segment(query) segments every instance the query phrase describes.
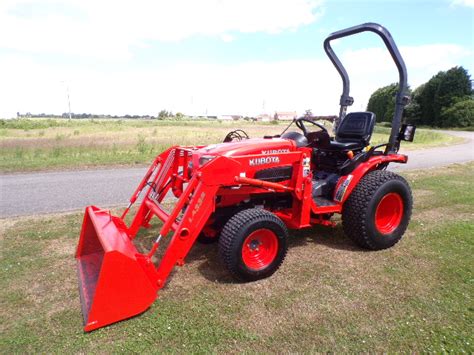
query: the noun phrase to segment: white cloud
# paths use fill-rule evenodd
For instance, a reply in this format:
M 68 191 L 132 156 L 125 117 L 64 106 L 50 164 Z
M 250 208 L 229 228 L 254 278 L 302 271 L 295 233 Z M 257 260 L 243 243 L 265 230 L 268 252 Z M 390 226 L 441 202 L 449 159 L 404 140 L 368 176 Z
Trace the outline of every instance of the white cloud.
M 155 114 L 162 109 L 192 113 L 231 113 L 254 114 L 261 113 L 264 100 L 266 110 L 295 110 L 302 112 L 310 107 L 317 114 L 336 114 L 342 81 L 323 52 L 317 59 L 241 63 L 228 65 L 182 62 L 154 69 L 140 69 L 120 64 L 117 70 L 101 70 L 83 65 L 58 65 L 37 61 L 35 53 L 50 53 L 84 55 L 110 60 L 129 58 L 135 47 L 148 47 L 152 41 L 177 41 L 197 35 L 216 37 L 224 41 L 232 41 L 238 33 L 266 32 L 273 33 L 294 29 L 317 20 L 322 11 L 321 0 L 194 0 L 158 1 L 36 0 L 24 1 L 0 0 L 0 49 L 18 49 L 17 54 L 3 55 L 0 59 L 0 116 L 14 116 L 17 111 L 60 113 L 68 110 L 63 80 L 70 82 L 72 111 L 120 114 Z M 398 80 L 396 69 L 384 48 L 368 48 L 340 53 L 351 77 L 352 95 L 355 99 L 354 110 L 363 110 L 370 95 L 377 88 Z M 421 46 L 400 48 L 407 64 L 410 86 L 416 87 L 438 72 L 459 64 L 472 65 L 473 50 L 450 44 L 433 44 Z
M 234 38 L 233 36 L 226 33 L 225 33 L 221 35 L 221 39 L 225 42 L 231 42 L 235 39 Z
M 474 0 L 452 0 L 451 3 L 452 6 L 461 6 L 474 7 Z
M 89 68 L 74 69 L 60 68 L 51 65 L 39 64 L 22 56 L 5 56 L 0 59 L 0 96 L 2 100 L 0 107 L 0 117 L 13 116 L 19 111 L 58 113 L 67 112 L 67 102 L 63 80 L 68 80 L 70 86 L 72 110 L 76 112 L 85 112 L 123 114 L 156 114 L 162 109 L 200 114 L 258 114 L 262 112 L 263 100 L 267 111 L 280 110 L 295 110 L 301 113 L 310 107 L 316 114 L 334 114 L 338 112 L 338 103 L 341 90 L 341 80 L 329 60 L 324 57 L 307 60 L 296 60 L 265 62 L 251 62 L 229 65 L 221 65 L 186 62 L 175 63 L 171 66 L 151 70 L 137 69 L 104 72 Z M 363 110 L 371 93 L 378 88 L 398 80 L 397 71 L 388 53 L 380 48 L 370 48 L 341 53 L 341 59 L 346 66 L 351 79 L 351 94 L 355 99 L 353 110 Z M 472 61 L 473 51 L 456 45 L 448 44 L 433 44 L 421 46 L 399 48 L 406 61 L 410 86 L 415 87 L 426 81 L 440 70 L 446 70 L 453 66 Z M 471 73 L 474 68 L 466 67 Z
M 48 52 L 109 58 L 127 58 L 131 52 L 131 47 L 144 45 L 149 41 L 178 41 L 197 35 L 219 37 L 226 41 L 231 40 L 233 32 L 250 33 L 260 32 L 275 33 L 298 28 L 316 21 L 321 14 L 321 0 L 179 0 L 169 1 L 137 0 L 133 1 L 95 0 L 64 0 L 16 1 L 2 0 L 0 7 L 0 47 L 31 52 Z

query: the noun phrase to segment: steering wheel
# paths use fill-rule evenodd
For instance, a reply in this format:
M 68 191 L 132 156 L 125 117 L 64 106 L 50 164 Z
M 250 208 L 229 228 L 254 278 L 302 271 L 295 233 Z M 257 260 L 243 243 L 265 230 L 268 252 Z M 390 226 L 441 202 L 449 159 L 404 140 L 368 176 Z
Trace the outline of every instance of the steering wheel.
M 323 131 L 329 134 L 327 129 L 321 124 L 318 123 L 314 121 L 304 117 L 300 117 L 295 120 L 295 124 L 303 133 L 306 138 L 308 134 L 308 133 L 307 129 L 304 123 L 305 122 L 311 123 L 312 124 L 318 127 Z

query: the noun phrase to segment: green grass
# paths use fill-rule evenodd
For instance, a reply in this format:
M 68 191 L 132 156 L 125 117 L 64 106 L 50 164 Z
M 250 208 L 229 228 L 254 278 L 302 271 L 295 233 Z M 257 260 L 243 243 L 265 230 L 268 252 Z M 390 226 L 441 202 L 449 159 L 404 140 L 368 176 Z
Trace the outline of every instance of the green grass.
M 404 150 L 421 149 L 444 145 L 454 144 L 462 142 L 464 139 L 457 137 L 444 133 L 426 129 L 417 129 L 414 142 L 402 142 L 401 145 Z M 374 145 L 386 142 L 390 133 L 390 128 L 380 127 L 381 128 L 375 127 L 375 134 L 372 141 L 372 145 Z
M 0 170 L 6 172 L 44 170 L 50 169 L 79 168 L 94 166 L 147 164 L 158 154 L 170 146 L 178 144 L 183 145 L 208 144 L 220 142 L 230 130 L 241 128 L 247 131 L 251 137 L 261 137 L 267 134 L 279 134 L 288 123 L 255 123 L 243 121 L 234 122 L 134 120 L 97 120 L 19 119 L 17 120 L 0 120 Z M 437 132 L 419 129 L 414 143 L 403 144 L 403 149 L 415 149 L 455 143 L 463 139 Z M 372 141 L 373 145 L 386 142 L 390 131 L 388 127 L 376 127 Z
M 391 249 L 378 252 L 368 252 L 357 248 L 343 234 L 340 225 L 333 229 L 320 227 L 291 233 L 289 252 L 283 265 L 271 278 L 248 284 L 234 283 L 219 263 L 215 245 L 195 245 L 186 260 L 187 264 L 173 273 L 168 286 L 161 291 L 160 297 L 148 311 L 139 316 L 87 334 L 82 332 L 82 318 L 77 290 L 74 252 L 82 220 L 78 213 L 3 220 L 0 236 L 1 248 L 0 271 L 0 353 L 180 352 L 266 352 L 438 352 L 470 353 L 474 351 L 473 323 L 474 235 L 473 210 L 474 200 L 473 163 L 462 165 L 453 165 L 442 169 L 403 173 L 413 187 L 415 206 L 409 229 L 401 242 Z M 142 231 L 136 240 L 140 247 L 149 247 L 159 225 L 155 222 L 150 230 Z

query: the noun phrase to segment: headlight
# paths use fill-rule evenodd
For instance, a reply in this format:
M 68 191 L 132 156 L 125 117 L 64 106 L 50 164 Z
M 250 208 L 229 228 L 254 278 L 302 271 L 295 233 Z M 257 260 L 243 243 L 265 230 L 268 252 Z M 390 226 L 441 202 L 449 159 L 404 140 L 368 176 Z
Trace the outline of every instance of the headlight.
M 211 156 L 205 155 L 206 156 L 201 156 L 199 159 L 199 167 L 201 167 L 207 163 L 215 158 L 215 156 Z

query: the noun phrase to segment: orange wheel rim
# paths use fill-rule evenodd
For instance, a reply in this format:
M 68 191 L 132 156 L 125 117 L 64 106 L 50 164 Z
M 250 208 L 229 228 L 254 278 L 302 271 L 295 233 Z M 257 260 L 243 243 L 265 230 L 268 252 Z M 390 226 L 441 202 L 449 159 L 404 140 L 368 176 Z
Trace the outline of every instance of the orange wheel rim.
M 400 224 L 402 219 L 404 210 L 403 201 L 401 197 L 398 193 L 389 193 L 382 198 L 378 204 L 376 209 L 375 216 L 375 225 L 378 231 L 383 234 L 389 234 L 393 232 Z
M 242 258 L 243 262 L 249 269 L 256 270 L 261 270 L 267 267 L 275 260 L 278 250 L 278 239 L 275 233 L 268 229 L 258 229 L 250 234 L 245 240 L 242 249 Z

